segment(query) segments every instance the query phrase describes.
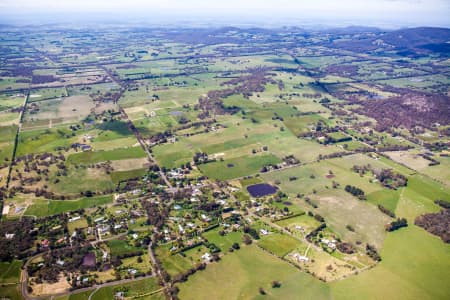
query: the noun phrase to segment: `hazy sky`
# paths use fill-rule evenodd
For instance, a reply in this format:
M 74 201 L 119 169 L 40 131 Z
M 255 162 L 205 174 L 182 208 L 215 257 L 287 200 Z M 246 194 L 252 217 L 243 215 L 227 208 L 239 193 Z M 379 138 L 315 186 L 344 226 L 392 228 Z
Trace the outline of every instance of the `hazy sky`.
M 13 16 L 27 16 L 28 20 L 46 22 L 58 20 L 63 16 L 72 14 L 78 18 L 83 17 L 88 19 L 97 17 L 103 19 L 109 17 L 125 21 L 132 20 L 147 20 L 163 18 L 169 23 L 191 18 L 225 20 L 238 20 L 242 22 L 255 23 L 273 22 L 281 24 L 285 22 L 290 24 L 298 22 L 298 24 L 315 22 L 323 24 L 346 25 L 350 24 L 361 25 L 414 26 L 441 26 L 450 27 L 450 0 L 302 0 L 226 0 L 222 1 L 206 0 L 42 0 L 0 0 L 0 21 L 12 19 Z

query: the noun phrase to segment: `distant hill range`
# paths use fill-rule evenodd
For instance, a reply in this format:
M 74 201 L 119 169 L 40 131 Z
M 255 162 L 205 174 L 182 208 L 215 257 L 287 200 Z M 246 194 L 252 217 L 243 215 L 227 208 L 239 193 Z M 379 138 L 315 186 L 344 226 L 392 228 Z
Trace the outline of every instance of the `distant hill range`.
M 443 55 L 450 56 L 450 29 L 444 28 L 422 27 L 383 32 L 378 32 L 372 28 L 368 28 L 365 32 L 373 32 L 373 38 L 366 35 L 362 38 L 342 41 L 337 39 L 332 42 L 332 46 L 343 49 L 359 52 L 363 52 L 379 50 L 387 50 L 396 51 L 399 55 L 410 56 L 419 55 L 423 53 L 435 52 Z M 363 32 L 361 28 L 355 31 L 349 28 L 348 34 Z M 345 33 L 341 30 L 340 35 Z

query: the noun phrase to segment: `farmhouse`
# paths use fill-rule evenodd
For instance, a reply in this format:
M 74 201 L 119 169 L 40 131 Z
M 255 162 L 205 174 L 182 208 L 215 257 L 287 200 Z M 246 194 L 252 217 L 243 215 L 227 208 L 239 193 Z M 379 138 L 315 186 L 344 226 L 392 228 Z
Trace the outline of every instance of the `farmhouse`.
M 69 219 L 70 224 L 72 222 L 73 222 L 77 221 L 81 219 L 81 216 L 76 216 Z
M 206 261 L 210 261 L 212 257 L 211 256 L 208 252 L 207 252 L 200 257 L 203 259 L 206 263 Z

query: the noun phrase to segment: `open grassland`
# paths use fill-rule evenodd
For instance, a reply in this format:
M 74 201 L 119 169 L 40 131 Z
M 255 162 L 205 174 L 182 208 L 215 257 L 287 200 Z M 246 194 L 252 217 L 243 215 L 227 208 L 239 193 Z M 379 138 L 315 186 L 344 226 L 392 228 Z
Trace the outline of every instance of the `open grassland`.
M 11 126 L 0 127 L 0 162 L 4 162 L 11 159 L 14 146 L 14 141 L 17 130 L 17 126 L 13 125 Z
M 306 234 L 317 228 L 320 224 L 320 222 L 313 218 L 305 214 L 303 215 L 281 220 L 275 223 L 279 225 L 279 226 L 286 227 L 292 229 L 292 227 L 300 226 L 304 231 Z
M 106 151 L 90 151 L 78 153 L 70 155 L 67 159 L 68 163 L 77 164 L 92 164 L 100 162 L 127 159 L 137 158 L 141 158 L 147 156 L 143 149 L 139 146 L 136 147 L 124 148 Z
M 67 176 L 57 176 L 57 173 L 52 173 L 49 177 L 49 189 L 58 194 L 78 194 L 84 191 L 102 192 L 106 190 L 110 190 L 113 188 L 113 184 L 111 180 L 111 176 L 103 169 L 95 168 L 78 168 L 70 164 L 67 169 Z
M 32 131 L 21 131 L 19 135 L 19 141 L 17 149 L 17 156 L 22 156 L 27 154 L 36 153 L 50 152 L 54 151 L 59 148 L 68 147 L 78 139 L 72 136 L 69 130 L 60 128 L 54 128 L 52 129 L 48 129 Z
M 111 179 L 112 181 L 115 185 L 124 180 L 138 178 L 143 176 L 147 173 L 147 169 L 146 168 L 142 168 L 140 169 L 136 169 L 125 171 L 117 171 L 111 172 Z
M 258 241 L 258 245 L 268 251 L 280 257 L 283 257 L 301 244 L 302 243 L 286 234 L 275 233 L 271 233 L 265 236 L 264 236 Z
M 57 298 L 57 300 L 97 300 L 114 299 L 115 293 L 119 291 L 123 291 L 126 290 L 126 297 L 129 297 L 130 299 L 149 300 L 161 300 L 165 298 L 162 292 L 157 292 L 160 288 L 155 278 L 151 278 L 139 279 L 139 278 L 134 281 L 129 283 L 121 284 L 105 287 L 98 289 L 94 289 L 90 291 L 82 292 L 70 295 Z
M 83 208 L 87 208 L 104 205 L 108 204 L 112 202 L 112 195 L 107 195 L 105 196 L 94 197 L 88 198 L 84 198 L 77 200 L 53 200 L 35 199 L 33 204 L 29 206 L 25 212 L 25 215 L 30 215 L 40 217 L 62 213 L 77 210 Z
M 218 299 L 264 299 L 291 299 L 292 295 L 296 295 L 301 299 L 328 299 L 328 287 L 317 279 L 305 273 L 300 272 L 289 264 L 252 245 L 253 246 L 245 246 L 231 254 L 224 256 L 220 262 L 211 264 L 207 266 L 206 270 L 197 273 L 188 279 L 188 281 L 180 285 L 180 293 L 179 295 L 181 299 Z M 275 280 L 281 281 L 282 286 L 278 289 L 271 288 L 271 282 Z M 258 287 L 262 287 L 267 293 L 266 297 L 259 295 Z
M 240 244 L 242 241 L 242 232 L 238 231 L 234 232 L 233 231 L 223 236 L 219 235 L 219 229 L 214 229 L 204 233 L 202 236 L 208 240 L 208 242 L 212 243 L 219 247 L 223 253 L 224 253 L 229 250 L 234 243 L 236 243 Z
M 111 255 L 118 256 L 126 255 L 126 254 L 134 252 L 143 249 L 130 245 L 127 241 L 123 240 L 111 240 L 107 242 L 107 244 L 110 249 Z
M 448 299 L 450 295 L 449 283 L 450 273 L 450 246 L 444 243 L 439 239 L 429 234 L 414 225 L 408 226 L 410 227 L 388 234 L 381 253 L 383 260 L 379 265 L 370 270 L 344 280 L 331 283 L 330 286 L 335 299 L 417 299 Z
M 358 241 L 367 242 L 373 244 L 381 249 L 386 234 L 384 225 L 390 221 L 390 218 L 384 214 L 376 207 L 365 201 L 361 201 L 342 190 L 330 190 L 321 192 L 312 197 L 313 201 L 318 204 L 318 208 L 314 211 L 325 217 L 325 219 L 330 228 L 340 236 L 343 240 L 355 243 Z M 355 230 L 354 232 L 350 231 L 345 227 L 350 224 Z M 303 206 L 308 205 L 302 203 Z
M 21 286 L 19 285 L 8 285 L 6 286 L 0 286 L 0 297 L 11 300 L 21 300 L 23 299 L 21 295 Z
M 72 96 L 59 99 L 41 101 L 32 103 L 35 105 L 28 105 L 24 117 L 24 128 L 48 128 L 55 125 L 77 122 L 88 116 L 94 106 L 94 104 L 91 98 L 87 96 Z
M 50 99 L 59 98 L 68 96 L 67 93 L 66 88 L 42 88 L 44 89 L 39 89 L 33 90 L 29 97 L 29 102 L 33 102 L 38 101 Z
M 175 275 L 179 273 L 185 272 L 198 262 L 197 260 L 199 259 L 201 255 L 205 254 L 205 252 L 209 252 L 206 247 L 202 246 L 198 246 L 187 251 L 190 253 L 178 253 L 172 254 L 169 249 L 173 246 L 171 244 L 167 244 L 156 248 L 156 255 L 161 261 L 164 268 L 171 276 Z
M 19 282 L 22 263 L 23 262 L 18 260 L 14 260 L 11 262 L 0 262 L 0 284 L 6 284 L 17 283 Z
M 26 96 L 24 94 L 6 93 L 0 93 L 0 112 L 14 108 L 22 106 L 24 102 Z
M 210 178 L 224 180 L 241 177 L 258 173 L 263 166 L 271 164 L 276 164 L 281 162 L 281 160 L 275 156 L 270 154 L 262 154 L 264 155 L 247 156 L 230 159 L 222 161 L 218 161 L 200 165 L 199 168 L 203 174 Z

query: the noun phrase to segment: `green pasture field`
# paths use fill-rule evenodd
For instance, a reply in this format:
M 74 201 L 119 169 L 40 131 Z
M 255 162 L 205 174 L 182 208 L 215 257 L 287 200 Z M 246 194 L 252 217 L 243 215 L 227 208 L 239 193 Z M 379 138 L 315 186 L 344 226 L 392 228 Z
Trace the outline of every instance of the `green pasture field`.
M 32 131 L 20 131 L 19 138 L 17 150 L 17 156 L 21 156 L 32 153 L 52 152 L 61 147 L 68 147 L 78 139 L 71 135 L 71 131 L 65 128 L 51 128 L 53 129 L 48 129 Z
M 141 248 L 135 247 L 131 245 L 126 241 L 122 240 L 111 240 L 107 242 L 108 247 L 110 248 L 111 254 L 111 255 L 116 256 L 118 256 L 126 254 L 137 251 L 144 250 Z
M 316 126 L 319 121 L 325 122 L 325 125 L 329 121 L 325 119 L 324 118 L 317 114 L 311 114 L 313 115 L 309 115 L 294 117 L 290 117 L 286 118 L 283 122 L 286 126 L 293 134 L 297 136 L 301 133 L 310 131 L 310 128 L 314 128 L 314 130 Z
M 202 234 L 202 236 L 208 240 L 208 242 L 212 243 L 219 247 L 221 249 L 222 253 L 226 253 L 231 246 L 235 243 L 241 244 L 242 240 L 242 232 L 239 231 L 227 233 L 226 235 L 222 236 L 220 236 L 218 232 L 221 230 L 217 228 L 216 229 L 210 230 Z
M 150 263 L 150 259 L 148 255 L 146 254 L 145 254 L 141 256 L 142 258 L 142 262 L 140 263 L 137 261 L 139 257 L 135 256 L 131 257 L 122 259 L 122 262 L 121 267 L 124 267 L 126 271 L 128 268 L 133 268 L 140 272 L 145 273 L 149 272 L 152 268 Z
M 40 128 L 45 127 L 49 128 L 58 124 L 66 124 L 80 121 L 87 117 L 94 106 L 94 104 L 91 98 L 85 95 L 73 96 L 55 99 L 38 101 L 27 105 L 27 109 L 24 115 L 24 128 Z M 36 104 L 39 108 L 38 112 L 34 112 L 32 104 Z
M 354 57 L 348 56 L 317 56 L 315 57 L 297 57 L 297 58 L 300 62 L 300 64 L 308 68 L 318 68 L 325 67 L 332 64 L 341 63 L 348 61 L 350 61 L 354 59 Z
M 0 291 L 0 297 L 4 297 L 5 299 L 14 300 L 21 300 L 23 299 L 21 295 L 21 285 L 7 285 L 5 286 L 1 286 Z
M 172 276 L 186 271 L 192 267 L 194 263 L 193 261 L 186 257 L 183 257 L 181 253 L 173 254 L 168 250 L 172 247 L 172 244 L 165 244 L 167 245 L 162 245 L 156 248 L 156 256 L 160 259 L 165 270 Z M 191 250 L 197 251 L 203 247 L 196 247 Z M 202 255 L 205 253 L 203 252 L 200 254 Z
M 93 94 L 95 95 L 101 93 L 103 94 L 107 92 L 111 92 L 118 91 L 120 87 L 114 82 L 110 82 L 108 83 L 104 83 L 87 85 L 77 86 L 68 87 L 67 89 L 69 93 L 69 95 L 86 95 Z
M 384 189 L 382 190 L 376 191 L 368 194 L 367 197 L 368 202 L 372 203 L 376 205 L 381 205 L 388 209 L 392 212 L 395 212 L 400 196 L 401 192 L 400 190 L 394 190 Z
M 24 214 L 38 217 L 42 217 L 77 210 L 82 208 L 86 209 L 91 207 L 104 205 L 108 204 L 112 202 L 112 195 L 105 195 L 107 196 L 89 197 L 83 198 L 76 200 L 57 200 L 35 199 L 33 204 L 27 208 Z
M 19 112 L 5 111 L 0 111 L 0 126 L 13 126 L 18 124 L 20 115 Z
M 275 156 L 271 154 L 263 154 L 261 155 L 249 156 L 245 156 L 226 160 L 222 161 L 218 161 L 200 165 L 199 168 L 203 174 L 208 177 L 214 179 L 226 180 L 250 175 L 258 173 L 263 166 L 271 164 L 276 164 L 281 162 L 281 160 Z M 234 165 L 230 168 L 229 165 Z
M 147 172 L 147 169 L 143 168 L 144 169 L 139 169 L 127 171 L 117 171 L 111 172 L 111 179 L 114 184 L 118 184 L 121 180 L 122 181 L 129 179 L 136 178 L 144 176 Z
M 139 146 L 134 147 L 124 148 L 106 151 L 89 151 L 72 154 L 68 156 L 67 162 L 73 164 L 92 164 L 100 162 L 125 159 L 132 158 L 141 158 L 146 156 L 146 152 Z
M 9 109 L 19 107 L 23 105 L 25 98 L 26 97 L 22 94 L 12 93 L 0 93 L 0 112 L 2 112 Z
M 156 159 L 160 165 L 169 168 L 174 168 L 191 161 L 194 155 L 196 150 L 189 146 L 188 142 L 184 139 L 180 138 L 176 143 L 172 144 L 168 144 L 158 145 L 152 148 L 152 151 Z
M 392 299 L 396 298 L 407 299 L 448 299 L 450 292 L 448 288 L 448 279 L 450 275 L 450 246 L 443 243 L 440 239 L 429 234 L 422 229 L 411 224 L 407 228 L 388 234 L 381 252 L 382 260 L 380 264 L 374 268 L 352 277 L 331 283 L 330 287 L 335 299 L 353 299 L 357 298 L 372 299 Z
M 261 239 L 257 242 L 259 246 L 276 255 L 276 256 L 283 257 L 302 244 L 301 242 L 286 234 L 274 233 L 273 232 L 261 237 Z
M 301 226 L 304 230 L 306 234 L 317 228 L 320 224 L 320 222 L 306 214 L 303 215 L 294 217 L 282 220 L 276 222 L 279 226 L 286 227 L 295 230 L 294 226 Z
M 243 246 L 241 249 L 223 257 L 221 261 L 207 266 L 206 270 L 197 273 L 190 277 L 186 282 L 179 285 L 180 290 L 179 297 L 182 299 L 194 299 L 198 300 L 209 299 L 289 299 L 294 295 L 300 295 L 306 299 L 328 299 L 329 288 L 322 282 L 308 274 L 299 271 L 291 265 L 264 251 L 253 245 L 249 246 Z M 275 289 L 271 288 L 271 282 L 275 280 L 280 281 L 282 285 L 281 288 Z M 259 294 L 259 287 L 262 287 L 268 294 L 264 296 Z
M 17 128 L 16 124 L 11 126 L 0 127 L 0 161 L 3 162 L 7 159 L 9 160 L 11 159 L 14 146 L 14 140 L 17 132 Z
M 13 262 L 0 262 L 0 284 L 5 284 L 18 283 L 20 279 L 20 274 L 22 265 L 22 261 L 16 260 L 11 261 Z
M 21 80 L 25 80 L 32 81 L 28 78 L 16 77 L 0 77 L 0 91 L 4 91 L 20 89 L 25 89 L 29 87 L 29 83 L 17 82 Z
M 63 97 L 68 97 L 66 88 L 43 88 L 41 89 L 36 89 L 31 91 L 29 98 L 29 103 L 37 101 L 45 100 Z
M 49 177 L 49 189 L 58 194 L 77 194 L 84 191 L 102 192 L 109 189 L 113 189 L 113 184 L 111 180 L 111 176 L 103 169 L 91 168 L 83 168 L 81 167 L 77 168 L 71 164 L 67 164 L 67 176 L 57 176 L 57 172 L 52 172 Z M 58 178 L 59 182 L 55 182 Z
M 68 228 L 69 234 L 72 234 L 76 229 L 81 228 L 79 229 L 85 228 L 89 227 L 88 226 L 87 220 L 85 218 L 81 218 L 81 219 L 76 221 L 70 222 L 69 221 L 67 226 Z
M 386 235 L 384 225 L 393 220 L 383 213 L 375 206 L 365 201 L 359 200 L 343 190 L 325 190 L 311 196 L 312 201 L 318 204 L 318 208 L 314 209 L 305 202 L 297 202 L 307 209 L 319 214 L 324 217 L 329 228 L 344 240 L 356 244 L 356 241 L 367 242 L 372 244 L 379 248 L 383 245 L 383 241 Z M 350 231 L 345 227 L 350 224 L 355 231 Z
M 138 278 L 134 281 L 129 283 L 121 284 L 105 287 L 98 289 L 93 289 L 89 291 L 77 293 L 67 296 L 56 298 L 58 300 L 86 300 L 90 299 L 95 300 L 114 299 L 115 293 L 121 290 L 127 290 L 127 297 L 131 297 L 135 299 L 144 300 L 160 300 L 164 299 L 162 292 L 155 292 L 160 289 L 160 287 L 157 282 L 155 278 Z

